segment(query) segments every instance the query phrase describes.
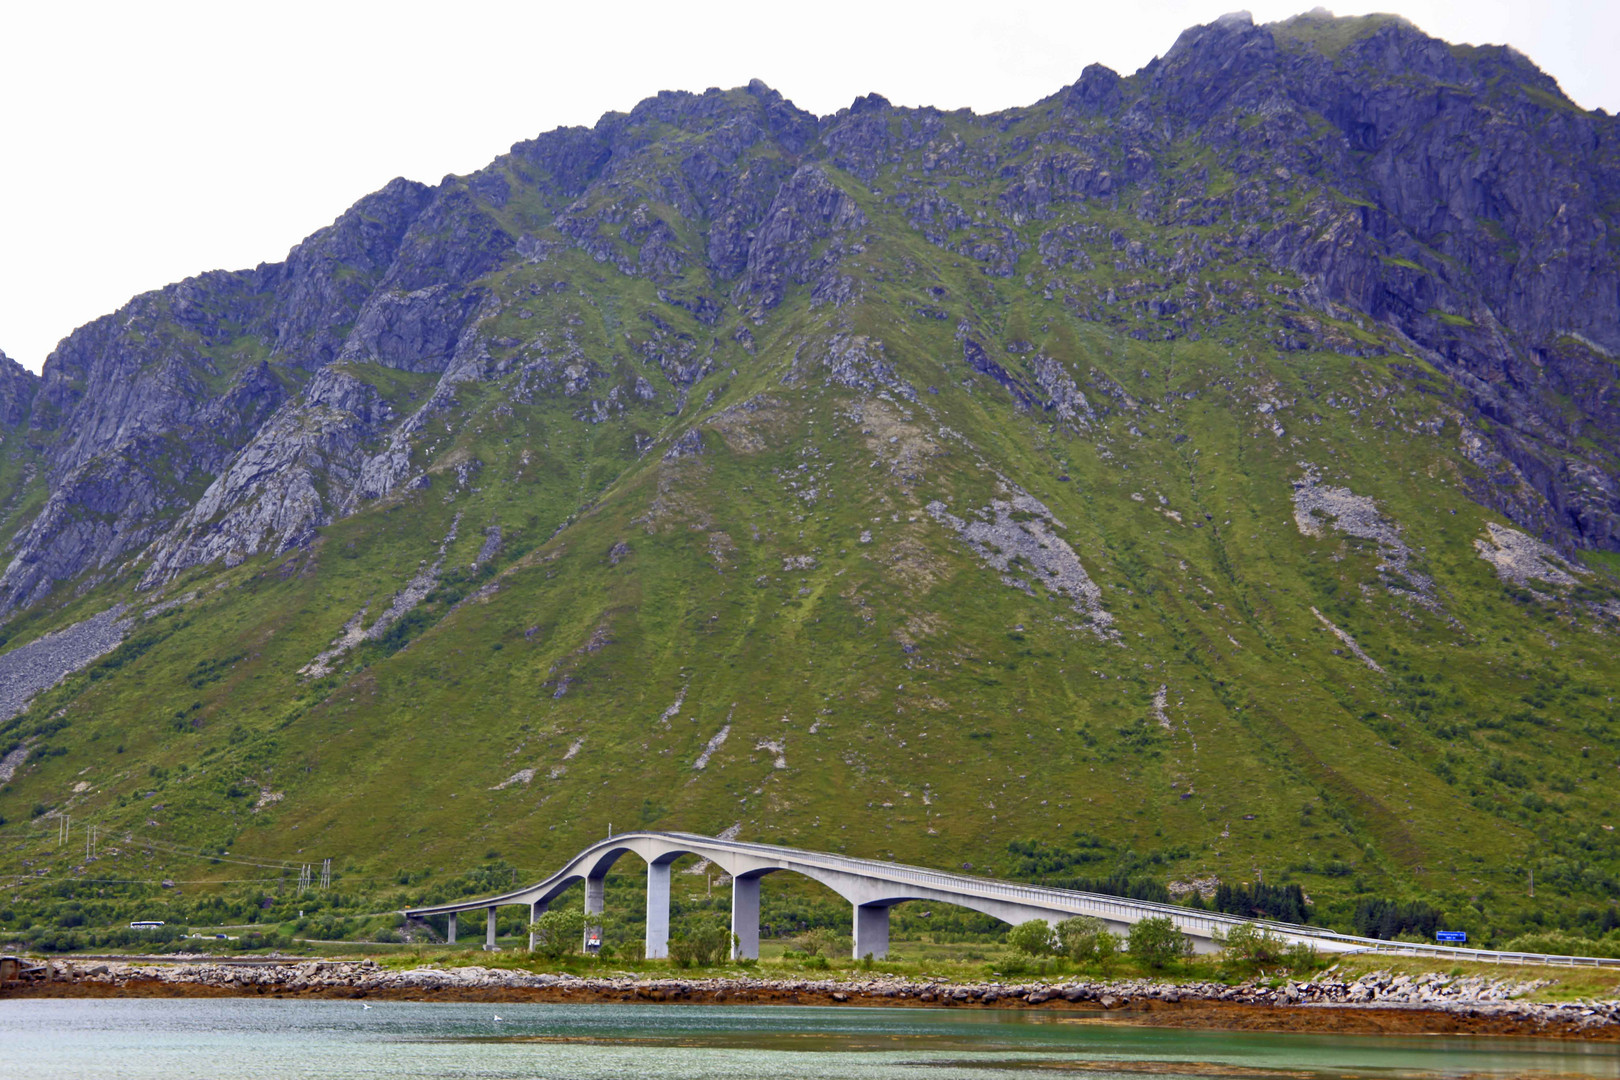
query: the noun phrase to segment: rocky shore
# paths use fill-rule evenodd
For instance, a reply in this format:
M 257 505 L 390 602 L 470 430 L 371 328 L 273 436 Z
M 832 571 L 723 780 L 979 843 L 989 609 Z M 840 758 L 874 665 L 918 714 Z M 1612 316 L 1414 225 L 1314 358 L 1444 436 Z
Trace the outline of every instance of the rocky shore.
M 397 1000 L 782 1004 L 1068 1009 L 1110 1014 L 1123 1021 L 1162 1025 L 1252 1029 L 1525 1034 L 1620 1040 L 1620 1000 L 1546 1003 L 1522 999 L 1548 982 L 1374 972 L 1350 980 L 1330 970 L 1308 979 L 1254 980 L 1238 985 L 1203 982 L 1180 983 L 1149 980 L 961 983 L 847 973 L 840 977 L 643 977 L 625 973 L 585 976 L 469 966 L 390 969 L 371 961 L 56 960 L 29 978 L 0 985 L 0 996 L 294 996 Z

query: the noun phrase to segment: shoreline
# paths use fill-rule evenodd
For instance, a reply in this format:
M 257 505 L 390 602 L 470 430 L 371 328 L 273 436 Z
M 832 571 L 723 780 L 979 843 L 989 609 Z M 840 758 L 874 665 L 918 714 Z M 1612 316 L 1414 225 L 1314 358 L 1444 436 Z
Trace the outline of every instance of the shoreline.
M 1432 1034 L 1537 1037 L 1620 1043 L 1620 1001 L 1549 1003 L 1514 1000 L 1538 984 L 1478 979 L 1460 980 L 1451 994 L 1441 980 L 1424 984 L 1376 972 L 1353 982 L 1334 981 L 1329 974 L 1279 985 L 1151 982 L 1147 980 L 1100 981 L 944 983 L 893 977 L 835 978 L 576 976 L 476 967 L 391 970 L 370 961 L 156 963 L 112 961 L 84 965 L 50 960 L 50 976 L 0 985 L 0 1001 L 42 998 L 248 998 L 573 1004 L 783 1005 L 1038 1010 L 1074 1013 L 1074 1022 L 1111 1022 L 1186 1029 L 1400 1035 Z

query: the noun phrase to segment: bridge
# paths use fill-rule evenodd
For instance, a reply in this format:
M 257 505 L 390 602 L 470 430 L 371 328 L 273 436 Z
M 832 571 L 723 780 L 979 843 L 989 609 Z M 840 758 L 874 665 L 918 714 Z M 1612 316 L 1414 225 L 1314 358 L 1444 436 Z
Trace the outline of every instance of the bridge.
M 694 855 L 715 865 L 731 876 L 734 958 L 758 958 L 760 881 L 768 874 L 790 870 L 823 884 L 852 905 L 854 933 L 853 956 L 882 959 L 888 951 L 890 908 L 903 901 L 920 900 L 957 905 L 1014 925 L 1039 918 L 1053 924 L 1075 916 L 1091 916 L 1119 933 L 1143 918 L 1166 915 L 1193 943 L 1196 952 L 1217 951 L 1216 937 L 1248 921 L 1236 916 L 1114 896 L 999 881 L 895 863 L 682 833 L 630 832 L 601 841 L 584 850 L 558 872 L 536 884 L 488 898 L 403 910 L 406 918 L 449 915 L 449 940 L 455 942 L 459 913 L 486 911 L 486 948 L 495 948 L 497 908 L 508 905 L 525 906 L 531 925 L 558 896 L 577 883 L 584 882 L 586 923 L 603 912 L 606 874 L 619 858 L 633 852 L 647 865 L 646 957 L 662 958 L 668 955 L 671 866 L 681 856 Z M 1310 927 L 1268 922 L 1264 925 L 1289 942 L 1304 941 L 1323 951 L 1357 951 L 1391 944 Z

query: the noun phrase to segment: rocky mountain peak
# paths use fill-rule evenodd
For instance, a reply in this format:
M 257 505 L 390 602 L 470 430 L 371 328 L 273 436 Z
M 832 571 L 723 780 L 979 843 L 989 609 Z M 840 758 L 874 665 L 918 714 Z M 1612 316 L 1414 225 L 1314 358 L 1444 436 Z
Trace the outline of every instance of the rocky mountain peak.
M 872 112 L 879 112 L 892 108 L 891 102 L 883 95 L 873 92 L 856 98 L 849 108 L 849 113 L 857 115 Z
M 1101 114 L 1117 111 L 1122 99 L 1121 90 L 1122 78 L 1118 73 L 1101 64 L 1094 63 L 1084 67 L 1080 79 L 1065 90 L 1063 96 L 1071 107 L 1087 112 Z
M 39 383 L 39 377 L 0 350 L 0 426 L 15 427 L 22 424 L 27 420 L 34 395 Z
M 1170 105 L 1189 117 L 1207 116 L 1226 104 L 1230 98 L 1259 76 L 1276 73 L 1277 45 L 1270 28 L 1255 25 L 1247 11 L 1225 15 L 1213 23 L 1184 30 L 1167 54 L 1144 69 L 1153 90 L 1162 95 Z
M 1104 308 L 1127 290 L 1157 291 L 1146 312 L 1175 321 L 1163 334 L 1192 335 L 1187 296 L 1210 290 L 1212 268 L 1242 257 L 1299 280 L 1299 301 L 1316 312 L 1387 326 L 1471 396 L 1471 409 L 1499 419 L 1490 441 L 1537 492 L 1522 498 L 1482 484 L 1479 496 L 1563 547 L 1609 545 L 1620 532 L 1620 504 L 1581 438 L 1620 436 L 1620 419 L 1599 374 L 1620 345 L 1615 259 L 1602 225 L 1620 183 L 1614 121 L 1574 109 L 1545 75 L 1512 49 L 1448 46 L 1395 16 L 1336 18 L 1321 10 L 1263 26 L 1241 11 L 1184 31 L 1164 56 L 1128 78 L 1093 63 L 1060 96 L 1062 111 L 1010 110 L 993 119 L 899 107 L 873 92 L 831 117 L 815 118 L 757 79 L 737 90 L 662 91 L 587 128 L 562 128 L 519 143 L 484 169 L 431 186 L 396 178 L 272 263 L 239 273 L 209 273 L 145 295 L 68 336 L 38 378 L 6 375 L 2 416 L 31 424 L 56 496 L 17 533 L 25 550 L 0 591 L 36 599 L 63 578 L 157 544 L 159 578 L 230 550 L 233 558 L 307 541 L 315 529 L 412 481 L 421 432 L 466 383 L 530 369 L 580 395 L 635 356 L 664 382 L 628 377 L 598 412 L 669 395 L 679 414 L 691 390 L 719 368 L 723 343 L 753 340 L 738 318 L 757 324 L 804 288 L 816 309 L 847 313 L 878 285 L 857 264 L 884 226 L 862 200 L 881 199 L 921 241 L 997 278 L 1035 288 L 1040 273 L 1131 273 L 1097 292 Z M 651 291 L 593 354 L 572 329 L 533 321 L 538 296 L 588 288 L 561 270 L 515 297 L 498 282 L 564 264 L 569 251 Z M 370 365 L 439 383 L 411 408 L 388 408 L 353 369 Z M 992 357 L 988 333 L 961 320 L 957 338 L 971 365 L 1030 404 L 1029 384 Z M 1125 210 L 1146 232 L 1065 219 L 1102 205 Z M 840 322 L 829 368 L 854 386 L 850 327 Z M 1071 410 L 1083 397 L 1045 357 L 1038 371 Z M 949 184 L 989 185 L 971 205 L 948 193 Z M 110 519 L 92 526 L 74 506 L 82 495 Z M 226 543 L 210 533 L 235 520 L 253 523 Z M 854 350 L 893 375 L 876 343 Z M 1206 156 L 1196 170 L 1179 166 L 1187 144 Z M 1046 281 L 1039 291 L 1054 296 L 1074 284 Z

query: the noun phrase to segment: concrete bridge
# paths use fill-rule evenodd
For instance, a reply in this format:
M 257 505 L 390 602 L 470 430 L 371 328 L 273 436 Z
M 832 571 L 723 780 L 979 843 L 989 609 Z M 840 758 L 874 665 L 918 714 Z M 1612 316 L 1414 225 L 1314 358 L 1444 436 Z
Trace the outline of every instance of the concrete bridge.
M 593 844 L 551 877 L 533 885 L 493 897 L 404 910 L 406 918 L 449 915 L 449 940 L 456 940 L 458 913 L 486 910 L 486 948 L 494 948 L 498 906 L 523 905 L 532 924 L 555 898 L 576 883 L 584 881 L 586 917 L 602 914 L 606 873 L 624 854 L 634 853 L 647 864 L 646 957 L 659 959 L 668 955 L 671 864 L 688 853 L 706 859 L 731 876 L 733 890 L 731 927 L 735 937 L 734 958 L 758 958 L 760 881 L 767 874 L 784 871 L 799 873 L 824 885 L 853 905 L 854 957 L 884 958 L 888 949 L 890 908 L 903 901 L 922 900 L 957 905 L 1014 925 L 1039 918 L 1053 924 L 1074 916 L 1092 916 L 1122 934 L 1133 923 L 1152 916 L 1168 916 L 1202 953 L 1217 950 L 1213 937 L 1247 921 L 1235 916 L 1113 896 L 998 881 L 894 863 L 681 833 L 631 832 Z M 1324 951 L 1351 951 L 1384 944 L 1309 927 L 1267 922 L 1267 926 L 1288 941 L 1305 941 Z

